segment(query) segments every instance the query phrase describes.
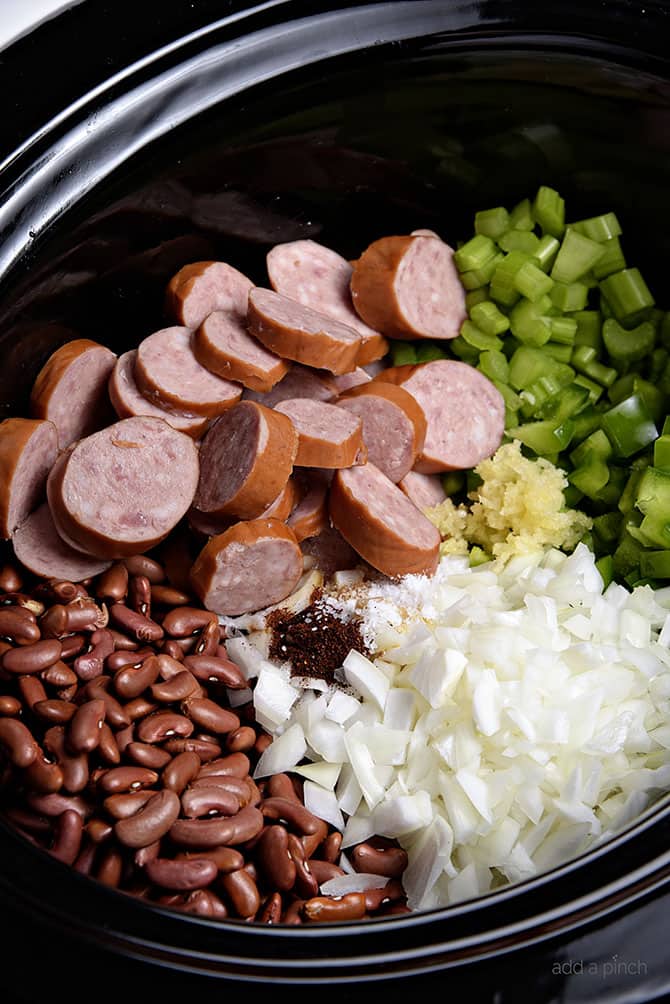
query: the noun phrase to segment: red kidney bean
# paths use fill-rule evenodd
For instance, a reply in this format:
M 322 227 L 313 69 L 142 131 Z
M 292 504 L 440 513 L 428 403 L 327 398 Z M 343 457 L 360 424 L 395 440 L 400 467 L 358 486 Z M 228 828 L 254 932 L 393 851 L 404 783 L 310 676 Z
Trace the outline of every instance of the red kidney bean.
M 197 778 L 191 782 L 191 789 L 215 787 L 219 788 L 235 796 L 239 802 L 241 808 L 246 806 L 254 801 L 254 790 L 255 786 L 250 779 L 242 779 L 227 775 L 211 775 L 213 776 Z
M 226 736 L 226 748 L 231 752 L 244 752 L 253 748 L 256 740 L 256 732 L 251 726 L 240 726 L 239 728 L 232 731 Z
M 212 861 L 202 858 L 193 858 L 189 860 L 174 860 L 157 858 L 146 863 L 145 870 L 148 878 L 155 884 L 167 889 L 179 891 L 189 891 L 206 887 L 217 878 L 218 872 L 216 864 Z
M 168 680 L 151 685 L 151 696 L 160 703 L 170 703 L 204 693 L 195 677 L 188 670 L 184 669 Z
M 127 702 L 124 706 L 124 710 L 133 723 L 145 717 L 149 715 L 158 709 L 158 705 L 148 700 L 142 695 Z
M 165 768 L 162 775 L 162 781 L 165 787 L 180 795 L 188 785 L 197 775 L 201 765 L 199 757 L 194 752 L 185 752 L 175 756 Z
M 295 865 L 296 871 L 295 891 L 300 896 L 307 899 L 318 894 L 319 888 L 316 878 L 312 873 L 301 841 L 295 834 L 289 833 L 287 841 L 288 851 Z
M 193 656 L 215 656 L 219 644 L 221 633 L 220 626 L 216 620 L 212 620 L 201 630 L 193 650 Z
M 120 884 L 123 873 L 124 865 L 123 857 L 117 848 L 111 847 L 104 850 L 96 871 L 96 877 L 98 881 L 111 888 L 117 888 Z
M 164 789 L 153 796 L 142 809 L 132 817 L 116 822 L 115 831 L 118 840 L 123 844 L 137 849 L 160 839 L 169 832 L 178 819 L 180 808 L 180 801 L 177 795 L 168 789 Z
M 87 876 L 92 874 L 96 859 L 98 849 L 98 845 L 89 841 L 80 852 L 73 864 L 74 870 L 80 874 Z
M 172 904 L 175 908 L 187 913 L 217 919 L 224 919 L 228 917 L 228 912 L 222 901 L 209 889 L 201 889 L 190 893 L 183 902 Z
M 302 911 L 305 901 L 301 899 L 296 899 L 289 905 L 283 915 L 282 922 L 283 923 L 288 926 L 297 926 L 302 925 Z
M 32 710 L 43 721 L 55 724 L 63 724 L 69 722 L 77 711 L 77 705 L 73 703 L 57 699 L 44 699 L 36 702 L 33 706 Z
M 302 907 L 302 913 L 304 918 L 309 921 L 330 922 L 341 922 L 362 919 L 366 913 L 365 896 L 361 893 L 350 893 L 340 897 L 329 897 L 317 896 L 307 900 Z
M 365 891 L 366 911 L 371 913 L 379 909 L 384 904 L 395 902 L 404 898 L 405 893 L 401 883 L 396 879 L 391 879 L 380 889 L 370 889 Z
M 220 745 L 194 737 L 189 738 L 173 738 L 168 740 L 164 743 L 164 747 L 170 754 L 175 755 L 185 752 L 193 752 L 197 754 L 202 763 L 214 760 L 219 757 L 222 751 Z
M 234 816 L 240 809 L 240 800 L 233 794 L 218 786 L 213 785 L 209 787 L 188 788 L 181 796 L 182 811 L 187 818 L 199 818 L 216 813 L 223 816 Z
M 186 593 L 178 589 L 162 584 L 152 584 L 151 590 L 153 602 L 158 605 L 173 607 L 187 606 L 191 602 L 191 597 Z
M 241 844 L 256 837 L 261 831 L 263 826 L 263 816 L 256 808 L 246 807 L 238 812 L 235 816 L 222 818 L 188 820 L 184 819 L 176 819 L 170 830 L 170 838 L 179 846 L 204 849 L 220 846 L 233 846 Z
M 27 617 L 17 607 L 4 608 L 0 607 L 0 637 L 8 639 L 19 645 L 31 645 L 37 643 L 41 636 L 40 628 L 33 620 Z
M 272 744 L 272 737 L 265 733 L 260 733 L 257 737 L 254 747 L 254 752 L 259 756 Z
M 188 718 L 175 712 L 162 710 L 153 713 L 140 721 L 136 727 L 136 734 L 138 739 L 143 742 L 152 743 L 160 742 L 172 736 L 189 737 L 193 731 L 193 722 Z
M 62 651 L 61 656 L 62 660 L 68 660 L 73 658 L 81 653 L 85 647 L 86 643 L 84 635 L 80 634 L 67 635 L 60 639 L 62 647 Z
M 116 603 L 110 606 L 109 614 L 113 624 L 124 632 L 133 636 L 142 642 L 155 642 L 161 640 L 164 635 L 164 629 L 156 622 L 129 608 L 123 604 Z
M 238 851 L 230 847 L 219 846 L 209 850 L 200 850 L 193 852 L 181 852 L 177 854 L 176 860 L 191 860 L 195 858 L 205 859 L 213 861 L 216 865 L 219 872 L 223 874 L 237 870 L 243 867 L 245 863 L 244 856 Z
M 205 682 L 213 682 L 222 684 L 231 689 L 246 689 L 249 685 L 248 681 L 238 666 L 229 660 L 225 660 L 214 656 L 204 655 L 187 655 L 184 659 L 184 664 L 198 680 Z
M 85 825 L 85 830 L 91 841 L 95 844 L 105 843 L 113 834 L 113 828 L 112 824 L 105 820 L 95 818 L 89 820 Z
M 80 706 L 69 724 L 67 734 L 67 742 L 73 752 L 80 753 L 89 753 L 98 746 L 100 739 L 100 731 L 105 720 L 106 708 L 104 702 L 99 699 L 91 699 Z
M 49 817 L 59 816 L 68 809 L 76 811 L 85 819 L 91 814 L 91 807 L 89 803 L 77 795 L 67 796 L 60 793 L 42 794 L 28 793 L 27 798 L 29 805 L 39 813 Z
M 282 892 L 292 889 L 296 880 L 296 865 L 288 849 L 288 834 L 284 827 L 277 825 L 271 825 L 264 828 L 255 846 L 255 856 L 260 868 L 267 879 L 271 887 Z
M 141 767 L 122 766 L 106 770 L 98 784 L 100 790 L 107 794 L 112 794 L 135 791 L 153 786 L 158 780 L 158 774 L 150 769 Z
M 143 660 L 139 666 L 131 664 L 125 666 L 117 671 L 114 677 L 114 685 L 117 692 L 123 699 L 128 700 L 139 696 L 157 680 L 159 674 L 160 666 L 157 656 L 152 655 Z
M 260 897 L 255 880 L 243 869 L 221 876 L 220 885 L 225 893 L 229 903 L 239 917 L 245 919 L 254 917 L 260 906 Z
M 17 698 L 10 695 L 0 695 L 0 716 L 5 716 L 12 717 L 19 714 L 22 706 L 20 701 Z
M 104 799 L 103 806 L 106 812 L 115 820 L 127 819 L 135 815 L 154 796 L 155 792 L 149 789 L 144 790 L 113 794 Z
M 128 606 L 145 617 L 151 619 L 151 585 L 149 579 L 143 575 L 135 575 L 130 579 L 128 591 Z
M 115 651 L 134 651 L 138 650 L 140 646 L 137 640 L 130 638 L 126 635 L 112 628 L 107 628 L 114 642 L 114 647 Z
M 63 777 L 63 786 L 65 790 L 73 794 L 83 791 L 87 786 L 89 779 L 88 757 L 85 753 L 72 755 L 66 748 L 65 729 L 59 726 L 53 726 L 44 733 L 44 745 L 50 754 L 55 757 Z
M 156 585 L 162 583 L 165 579 L 165 572 L 162 566 L 156 561 L 145 555 L 135 555 L 122 560 L 130 576 L 146 576 L 152 585 Z
M 97 596 L 101 599 L 112 603 L 117 602 L 122 602 L 127 594 L 129 577 L 127 568 L 123 563 L 117 562 L 99 576 L 97 583 L 96 590 Z
M 288 798 L 272 796 L 264 799 L 261 805 L 261 810 L 265 818 L 277 820 L 283 820 L 298 831 L 301 835 L 316 834 L 321 829 L 322 821 L 310 812 L 299 802 Z
M 308 860 L 309 868 L 319 887 L 325 882 L 331 879 L 345 874 L 344 870 L 335 864 L 325 860 L 312 858 Z
M 239 728 L 240 724 L 238 716 L 207 698 L 200 698 L 192 697 L 182 702 L 182 708 L 187 716 L 194 722 L 204 728 L 209 729 L 218 734 L 226 734 Z
M 4 816 L 14 825 L 20 830 L 42 835 L 50 834 L 52 830 L 52 821 L 44 816 L 23 807 L 15 806 L 11 806 L 4 810 Z M 242 859 L 238 868 L 244 863 Z
M 279 892 L 274 892 L 265 901 L 256 919 L 260 923 L 268 925 L 273 925 L 281 922 L 282 904 L 282 900 Z
M 101 757 L 109 764 L 114 766 L 119 764 L 121 760 L 121 754 L 113 733 L 108 724 L 104 722 L 100 731 L 100 739 L 98 747 L 98 751 Z
M 83 827 L 82 816 L 73 809 L 66 810 L 57 818 L 54 829 L 54 841 L 50 849 L 50 853 L 65 864 L 72 865 L 78 856 L 81 846 Z
M 108 616 L 92 599 L 79 597 L 65 605 L 58 604 L 49 608 L 41 618 L 41 628 L 44 635 L 58 638 L 63 635 L 85 631 L 91 632 L 106 626 Z
M 327 836 L 323 842 L 322 853 L 324 860 L 330 863 L 336 863 L 339 858 L 342 842 L 342 835 L 339 831 L 334 831 Z
M 164 654 L 176 661 L 183 662 L 184 656 L 185 654 L 178 642 L 172 639 L 163 641 L 159 654 Z
M 351 861 L 356 871 L 375 874 L 392 878 L 398 878 L 408 865 L 408 854 L 401 847 L 376 848 L 365 841 L 353 848 L 351 852 Z
M 17 592 L 22 588 L 23 582 L 21 577 L 15 568 L 9 564 L 5 564 L 0 567 L 0 591 L 5 592 Z
M 212 621 L 218 623 L 218 619 L 215 613 L 203 609 L 186 606 L 172 608 L 163 619 L 162 624 L 165 631 L 169 636 L 177 638 L 184 638 L 194 635 Z
M 41 680 L 35 676 L 20 676 L 18 679 L 18 685 L 23 701 L 24 705 L 33 710 L 36 703 L 47 699 L 47 694 Z
M 31 765 L 37 758 L 39 754 L 39 747 L 31 732 L 22 722 L 12 718 L 1 718 L 0 723 L 0 747 L 4 750 L 11 763 L 20 768 L 25 768 Z
M 198 634 L 183 638 L 172 639 L 180 650 L 183 658 L 193 651 L 198 637 Z
M 162 841 L 158 840 L 146 846 L 135 851 L 133 859 L 137 867 L 144 868 L 150 862 L 155 861 L 160 855 Z
M 313 856 L 325 839 L 328 833 L 328 827 L 326 823 L 319 819 L 319 826 L 316 832 L 312 834 L 301 835 L 300 839 L 306 858 L 309 859 Z
M 62 661 L 58 661 L 40 674 L 42 681 L 56 688 L 65 688 L 77 685 L 78 679 L 75 673 Z
M 201 767 L 197 777 L 208 777 L 214 775 L 231 775 L 238 778 L 245 779 L 249 774 L 251 767 L 249 758 L 243 753 L 234 753 L 220 759 L 216 759 Z
M 129 726 L 116 732 L 115 738 L 120 751 L 123 755 L 127 749 L 130 743 L 134 741 L 135 726 L 133 722 Z
M 30 622 L 36 625 L 37 621 L 36 612 L 30 607 L 37 601 L 32 601 L 29 596 L 21 594 L 14 594 L 16 595 L 3 597 L 0 603 L 0 609 L 7 609 L 15 611 L 16 615 L 21 617 Z
M 6 651 L 2 660 L 2 666 L 7 672 L 19 674 L 30 674 L 42 672 L 60 660 L 62 651 L 61 643 L 56 639 L 45 639 Z
M 78 585 L 67 580 L 51 580 L 46 587 L 57 602 L 67 603 L 78 596 L 86 594 L 86 590 Z
M 106 668 L 109 672 L 114 673 L 126 666 L 133 666 L 137 668 L 147 659 L 154 655 L 153 649 L 144 646 L 142 649 L 131 650 L 121 649 L 116 649 L 105 661 Z
M 100 677 L 88 683 L 83 690 L 85 698 L 101 700 L 105 706 L 105 719 L 113 727 L 118 729 L 127 727 L 132 722 L 126 710 L 112 694 L 108 692 L 108 688 L 112 682 L 109 677 Z
M 172 759 L 170 753 L 163 749 L 146 743 L 132 741 L 125 748 L 125 752 L 128 757 L 136 763 L 141 766 L 156 770 L 164 768 Z
M 24 770 L 23 775 L 24 782 L 28 788 L 42 794 L 47 794 L 59 792 L 63 785 L 63 774 L 61 769 L 57 764 L 50 761 L 40 752 L 33 762 Z
M 175 676 L 184 671 L 185 667 L 183 663 L 183 653 L 179 650 L 182 656 L 181 660 L 173 657 L 165 653 L 160 653 L 157 657 L 159 664 L 159 674 L 162 680 L 167 681 L 171 679 Z
M 81 654 L 75 659 L 74 666 L 78 678 L 85 681 L 95 679 L 102 675 L 106 660 L 115 650 L 115 643 L 112 633 L 107 629 L 101 629 L 94 632 L 91 636 L 92 649 L 88 652 Z

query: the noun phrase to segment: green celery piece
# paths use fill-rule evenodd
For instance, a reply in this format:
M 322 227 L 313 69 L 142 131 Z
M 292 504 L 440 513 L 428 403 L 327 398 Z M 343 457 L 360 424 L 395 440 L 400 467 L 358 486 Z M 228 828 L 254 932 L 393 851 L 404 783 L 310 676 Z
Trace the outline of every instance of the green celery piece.
M 506 408 L 513 412 L 516 412 L 520 410 L 522 404 L 522 400 L 508 384 L 504 382 L 493 380 L 494 385 L 498 390 L 503 398 Z
M 520 345 L 513 354 L 510 360 L 510 384 L 517 391 L 528 387 L 542 377 L 550 374 L 555 376 L 566 386 L 572 382 L 575 376 L 574 368 L 554 360 L 540 349 L 525 345 Z
M 604 278 L 614 273 L 626 268 L 626 262 L 618 236 L 602 243 L 605 252 L 593 267 L 592 272 L 593 276 L 599 280 Z
M 506 208 L 500 206 L 486 210 L 480 211 L 475 214 L 474 225 L 475 233 L 479 235 L 483 235 L 497 241 L 509 229 L 509 214 Z
M 532 208 L 533 216 L 542 229 L 543 233 L 559 238 L 563 235 L 565 227 L 565 203 L 563 198 L 553 189 L 547 186 L 541 186 L 538 191 L 534 200 Z
M 490 300 L 485 300 L 474 305 L 470 312 L 471 319 L 481 330 L 490 335 L 500 335 L 507 331 L 511 325 L 508 317 L 500 311 L 494 302 Z
M 659 550 L 655 551 L 643 551 L 640 557 L 640 571 L 643 576 L 655 579 L 670 579 L 670 550 Z
M 478 350 L 469 344 L 460 335 L 454 339 L 450 340 L 450 349 L 456 355 L 458 359 L 471 365 L 477 365 L 479 354 Z
M 492 239 L 482 234 L 477 234 L 454 252 L 453 259 L 459 272 L 466 272 L 483 268 L 497 253 L 496 245 Z
M 603 246 L 569 228 L 565 233 L 557 256 L 550 274 L 553 279 L 568 284 L 576 281 L 590 271 L 598 260 L 604 253 Z
M 598 402 L 603 392 L 603 386 L 581 373 L 580 373 L 575 376 L 574 382 L 579 385 L 588 389 L 591 403 L 594 404 Z
M 658 469 L 670 471 L 670 434 L 662 434 L 654 441 L 653 454 L 653 466 Z
M 612 555 L 608 554 L 603 556 L 597 560 L 595 564 L 600 574 L 603 581 L 603 589 L 608 587 L 614 579 L 614 560 Z
M 503 353 L 495 350 L 481 352 L 479 360 L 479 368 L 482 373 L 490 379 L 499 382 L 506 383 L 509 377 L 509 364 L 507 359 Z
M 615 318 L 620 321 L 633 319 L 645 309 L 654 306 L 655 301 L 637 267 L 616 272 L 601 281 L 600 288 Z
M 417 362 L 427 362 L 447 358 L 447 353 L 442 346 L 430 341 L 417 344 L 416 351 Z
M 599 351 L 602 345 L 601 329 L 602 327 L 602 317 L 599 311 L 592 310 L 576 311 L 572 316 L 577 321 L 577 332 L 575 336 L 575 345 L 589 345 Z
M 516 439 L 532 450 L 540 457 L 562 452 L 569 445 L 573 432 L 573 422 L 569 419 L 557 426 L 552 421 L 541 421 L 527 423 L 508 430 L 507 435 L 512 439 Z
M 498 245 L 503 251 L 508 252 L 517 250 L 533 256 L 537 253 L 540 245 L 540 240 L 533 232 L 520 230 L 511 229 L 498 239 Z
M 523 416 L 527 418 L 534 417 L 539 409 L 550 401 L 555 399 L 560 393 L 564 385 L 561 380 L 550 373 L 541 377 L 528 387 L 523 390 L 519 395 L 523 403 L 521 409 Z
M 498 261 L 490 281 L 490 296 L 496 303 L 506 307 L 511 307 L 518 301 L 520 296 L 514 282 L 516 272 L 531 258 L 522 251 L 511 251 L 505 255 Z
M 622 228 L 616 216 L 612 211 L 601 215 L 577 221 L 569 224 L 572 229 L 596 242 L 603 243 L 616 237 L 619 237 L 622 233 Z
M 466 309 L 469 314 L 476 305 L 484 301 L 488 301 L 489 295 L 488 290 L 486 286 L 482 286 L 468 291 L 465 297 Z
M 572 351 L 572 346 L 569 344 L 564 344 L 551 340 L 543 345 L 543 351 L 554 359 L 565 364 L 569 364 L 571 359 Z
M 574 418 L 588 406 L 589 394 L 587 389 L 571 384 L 562 389 L 561 393 L 540 408 L 539 417 L 552 420 L 560 424 L 564 420 L 568 418 Z
M 597 537 L 607 546 L 614 546 L 618 540 L 620 533 L 623 520 L 621 514 L 617 512 L 608 512 L 595 517 L 593 524 L 593 530 Z
M 500 350 L 503 344 L 501 339 L 482 330 L 470 320 L 463 321 L 460 331 L 460 336 L 470 345 L 480 351 L 495 350 Z
M 555 282 L 549 293 L 553 303 L 560 311 L 567 312 L 582 311 L 586 306 L 588 298 L 588 288 L 584 283 L 576 281 L 570 284 Z
M 533 256 L 535 260 L 541 269 L 546 272 L 552 267 L 560 246 L 559 240 L 549 234 L 545 234 L 540 240 Z
M 642 323 L 632 330 L 624 329 L 615 318 L 607 318 L 602 325 L 602 336 L 605 348 L 611 358 L 616 361 L 631 363 L 639 361 L 647 357 L 651 352 L 655 343 L 656 334 L 653 324 L 647 321 Z
M 661 431 L 663 435 L 670 434 L 670 414 L 665 419 Z
M 632 394 L 602 414 L 602 426 L 612 444 L 616 455 L 625 458 L 640 451 L 654 441 L 658 435 L 657 429 L 649 410 L 640 395 Z
M 460 492 L 464 489 L 466 480 L 465 475 L 460 471 L 451 471 L 442 475 L 442 484 L 446 495 L 451 496 Z
M 659 347 L 652 351 L 649 367 L 648 377 L 649 381 L 655 384 L 661 376 L 670 358 L 670 354 L 665 348 Z
M 397 366 L 409 364 L 413 364 L 417 362 L 416 347 L 414 343 L 399 341 L 394 341 L 391 345 L 391 356 L 393 366 Z
M 597 496 L 598 492 L 604 488 L 609 479 L 609 468 L 605 462 L 596 458 L 591 458 L 587 462 L 568 473 L 568 481 L 576 486 L 583 494 L 592 499 Z
M 498 254 L 489 259 L 486 263 L 479 268 L 466 271 L 460 273 L 460 279 L 461 283 L 466 290 L 470 292 L 480 289 L 487 286 L 491 280 L 499 263 L 503 258 L 503 254 Z
M 550 322 L 552 340 L 568 346 L 573 346 L 577 330 L 577 323 L 574 318 L 566 317 L 551 317 Z
M 659 328 L 661 344 L 667 349 L 670 350 L 670 311 L 666 311 L 660 324 Z
M 543 315 L 546 307 L 544 298 L 540 303 L 534 303 L 523 297 L 512 309 L 510 315 L 511 332 L 521 342 L 530 346 L 539 347 L 551 339 L 551 330 L 549 319 Z
M 512 210 L 510 214 L 510 228 L 512 229 L 532 231 L 535 225 L 530 200 L 526 198 L 517 204 Z
M 550 293 L 554 283 L 552 279 L 536 265 L 531 260 L 524 263 L 514 276 L 514 283 L 518 292 L 532 302 L 537 303 Z
M 612 404 L 617 404 L 622 400 L 635 392 L 635 387 L 636 373 L 628 373 L 618 378 L 608 389 L 608 397 Z
M 582 374 L 604 387 L 610 387 L 616 381 L 618 374 L 616 369 L 609 367 L 595 360 L 583 366 Z
M 603 429 L 597 429 L 582 441 L 570 454 L 570 459 L 573 465 L 577 467 L 588 461 L 589 459 L 594 458 L 606 461 L 610 458 L 613 452 L 612 446 Z

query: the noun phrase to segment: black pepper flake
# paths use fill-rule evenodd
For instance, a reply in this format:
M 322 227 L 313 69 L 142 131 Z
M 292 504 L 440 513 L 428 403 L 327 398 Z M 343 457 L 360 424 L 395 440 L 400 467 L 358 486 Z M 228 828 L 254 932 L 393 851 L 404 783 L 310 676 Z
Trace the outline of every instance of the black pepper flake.
M 284 609 L 275 610 L 267 617 L 267 625 L 271 633 L 269 652 L 270 659 L 290 663 L 292 676 L 303 676 L 322 679 L 329 683 L 335 682 L 334 673 L 342 664 L 352 648 L 367 655 L 368 649 L 361 632 L 361 619 L 354 617 L 346 621 L 337 616 L 316 598 L 304 611 L 294 614 Z

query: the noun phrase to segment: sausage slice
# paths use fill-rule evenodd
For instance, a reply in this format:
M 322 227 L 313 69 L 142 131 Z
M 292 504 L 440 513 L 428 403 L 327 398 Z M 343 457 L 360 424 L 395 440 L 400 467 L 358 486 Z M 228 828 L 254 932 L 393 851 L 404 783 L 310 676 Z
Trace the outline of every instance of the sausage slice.
M 78 582 L 100 573 L 107 569 L 111 562 L 91 557 L 71 548 L 60 536 L 55 527 L 48 504 L 44 503 L 27 518 L 15 532 L 13 538 L 13 546 L 16 557 L 30 572 L 41 577 L 67 580 L 73 582 Z
M 193 329 L 197 328 L 211 312 L 222 310 L 227 311 L 241 318 L 246 317 L 248 294 L 253 284 L 245 275 L 226 263 L 214 261 L 202 261 L 189 264 L 180 269 L 168 284 L 166 296 L 166 312 L 175 323 Z
M 202 512 L 223 516 L 232 515 L 242 519 L 253 519 L 263 513 L 285 487 L 291 473 L 298 447 L 298 435 L 289 417 L 251 401 L 242 401 L 216 421 L 202 441 L 200 452 L 200 477 L 194 503 Z
M 299 543 L 309 538 L 317 536 L 329 527 L 328 504 L 327 500 L 329 485 L 329 479 L 318 471 L 303 474 L 299 479 L 302 483 L 303 495 L 287 519 L 287 524 L 293 531 Z
M 392 481 L 397 483 L 411 470 L 424 444 L 427 426 L 426 418 L 416 399 L 402 387 L 376 381 L 346 391 L 338 400 L 336 404 L 362 420 L 364 441 L 368 451 L 368 461 L 373 463 Z
M 135 362 L 134 376 L 139 390 L 150 402 L 168 411 L 173 410 L 183 414 L 213 417 L 220 415 L 238 401 L 242 393 L 241 385 L 223 379 L 206 369 L 193 353 L 191 329 L 184 327 L 174 326 L 157 331 L 143 340 L 138 347 Z
M 237 381 L 249 389 L 261 392 L 270 391 L 288 372 L 289 364 L 269 350 L 247 331 L 244 322 L 236 315 L 223 311 L 214 311 L 202 323 L 194 333 L 193 350 L 200 363 L 218 376 Z
M 192 506 L 187 515 L 189 524 L 194 531 L 202 536 L 211 537 L 226 531 L 236 520 L 231 516 L 219 516 L 199 510 Z M 261 514 L 262 518 L 274 518 L 285 522 L 299 501 L 300 493 L 295 479 L 291 476 L 282 490 L 274 501 Z
M 431 575 L 436 571 L 439 555 L 440 535 L 436 528 L 377 467 L 370 463 L 360 466 L 338 471 L 332 482 L 329 499 L 331 521 L 341 534 L 361 557 L 380 572 L 391 577 L 417 573 Z
M 287 373 L 270 391 L 263 393 L 247 390 L 243 392 L 243 399 L 255 401 L 273 409 L 279 402 L 291 398 L 305 397 L 317 400 L 330 401 L 334 400 L 338 392 L 337 388 L 332 378 L 324 373 L 317 373 L 312 369 L 295 364 L 290 367 Z
M 58 453 L 58 434 L 55 426 L 48 421 L 19 418 L 8 418 L 0 423 L 0 536 L 8 540 L 18 526 L 25 521 L 43 499 L 48 475 L 56 460 Z
M 301 542 L 300 546 L 303 553 L 314 561 L 314 565 L 321 571 L 325 579 L 330 578 L 336 571 L 355 568 L 359 561 L 359 557 L 351 546 L 333 526 L 329 525 L 315 536 L 310 536 Z
M 398 486 L 416 507 L 422 511 L 440 504 L 447 498 L 441 479 L 438 474 L 424 474 L 412 469 L 402 480 L 398 482 Z
M 299 303 L 333 317 L 357 331 L 361 338 L 361 345 L 356 363 L 362 366 L 385 355 L 388 350 L 388 344 L 382 334 L 364 322 L 353 307 L 350 289 L 352 266 L 347 260 L 332 250 L 310 240 L 300 240 L 276 245 L 268 254 L 266 261 L 269 279 L 273 289 Z
M 427 363 L 389 368 L 378 374 L 374 381 L 395 383 L 411 393 L 423 410 L 428 423 L 424 446 L 414 468 L 421 473 L 435 473 L 455 469 L 470 469 L 493 454 L 501 443 L 504 430 L 505 410 L 503 398 L 493 383 L 476 369 L 462 362 L 451 360 L 435 360 Z
M 198 452 L 193 440 L 161 419 L 141 416 L 122 420 L 79 442 L 57 462 L 47 481 L 47 495 L 56 527 L 65 540 L 89 554 L 101 558 L 118 558 L 145 552 L 160 543 L 185 515 L 193 500 L 198 481 Z
M 361 336 L 353 328 L 328 315 L 271 290 L 260 288 L 250 290 L 247 322 L 249 331 L 270 350 L 285 358 L 310 366 L 327 370 L 334 374 L 348 373 L 355 369 L 362 342 Z
M 334 405 L 309 399 L 296 398 L 280 402 L 274 410 L 288 416 L 296 429 L 299 439 L 295 462 L 298 466 L 335 469 L 365 462 L 367 452 L 363 439 L 363 428 L 361 420 Z
M 116 355 L 106 347 L 88 339 L 76 339 L 62 346 L 51 355 L 36 378 L 30 398 L 31 413 L 34 417 L 51 421 L 57 428 L 60 449 L 65 449 L 73 442 L 100 428 L 107 421 L 109 408 L 107 385 L 116 361 Z
M 265 518 L 238 523 L 225 532 L 212 538 L 205 546 L 193 565 L 191 579 L 194 590 L 206 608 L 220 614 L 232 616 L 259 610 L 285 599 L 295 588 L 303 572 L 302 553 L 291 530 L 278 520 Z
M 367 383 L 372 379 L 372 375 L 361 367 L 357 367 L 355 370 L 333 378 L 333 382 L 340 394 L 355 387 L 361 386 Z
M 200 437 L 209 424 L 209 420 L 203 415 L 182 415 L 175 412 L 168 412 L 147 400 L 140 392 L 135 382 L 134 374 L 136 350 L 132 350 L 120 356 L 110 377 L 108 389 L 112 404 L 119 418 L 149 416 L 163 419 L 174 428 L 196 439 Z
M 364 320 L 392 338 L 415 338 L 450 339 L 458 336 L 462 323 L 466 320 L 465 293 L 453 260 L 453 250 L 436 236 L 386 236 L 374 242 L 362 254 L 355 265 L 351 279 L 351 292 L 355 309 Z

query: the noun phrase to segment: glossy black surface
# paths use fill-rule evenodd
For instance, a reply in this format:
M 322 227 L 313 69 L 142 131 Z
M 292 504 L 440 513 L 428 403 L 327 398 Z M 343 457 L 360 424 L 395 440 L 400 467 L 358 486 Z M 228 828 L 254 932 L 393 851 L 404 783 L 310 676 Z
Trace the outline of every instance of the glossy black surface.
M 622 3 L 579 6 L 424 2 L 385 4 L 142 4 L 102 4 L 92 0 L 39 30 L 3 55 L 0 78 L 16 97 L 5 120 L 7 161 L 0 175 L 0 401 L 7 411 L 22 411 L 32 378 L 48 353 L 75 331 L 123 349 L 161 324 L 164 283 L 184 262 L 211 256 L 226 258 L 262 283 L 264 254 L 271 244 L 309 235 L 351 257 L 378 235 L 431 225 L 452 242 L 467 234 L 474 208 L 517 201 L 543 182 L 560 187 L 574 215 L 614 208 L 623 222 L 628 257 L 663 296 L 670 246 L 670 90 L 665 54 L 669 21 L 664 5 Z M 96 1000 L 111 1001 L 148 982 L 173 996 L 235 979 L 280 984 L 318 981 L 317 995 L 357 1000 L 356 981 L 392 979 L 402 991 L 464 992 L 474 1001 L 659 1000 L 670 982 L 664 940 L 656 935 L 670 885 L 669 823 L 662 806 L 615 843 L 539 880 L 445 911 L 343 927 L 271 930 L 241 924 L 213 925 L 160 911 L 81 879 L 0 828 L 0 900 L 16 999 L 41 1000 L 76 969 L 75 1000 L 85 1000 L 87 980 L 96 977 Z M 15 87 L 31 73 L 48 82 L 40 95 Z M 41 965 L 29 964 L 37 943 Z

